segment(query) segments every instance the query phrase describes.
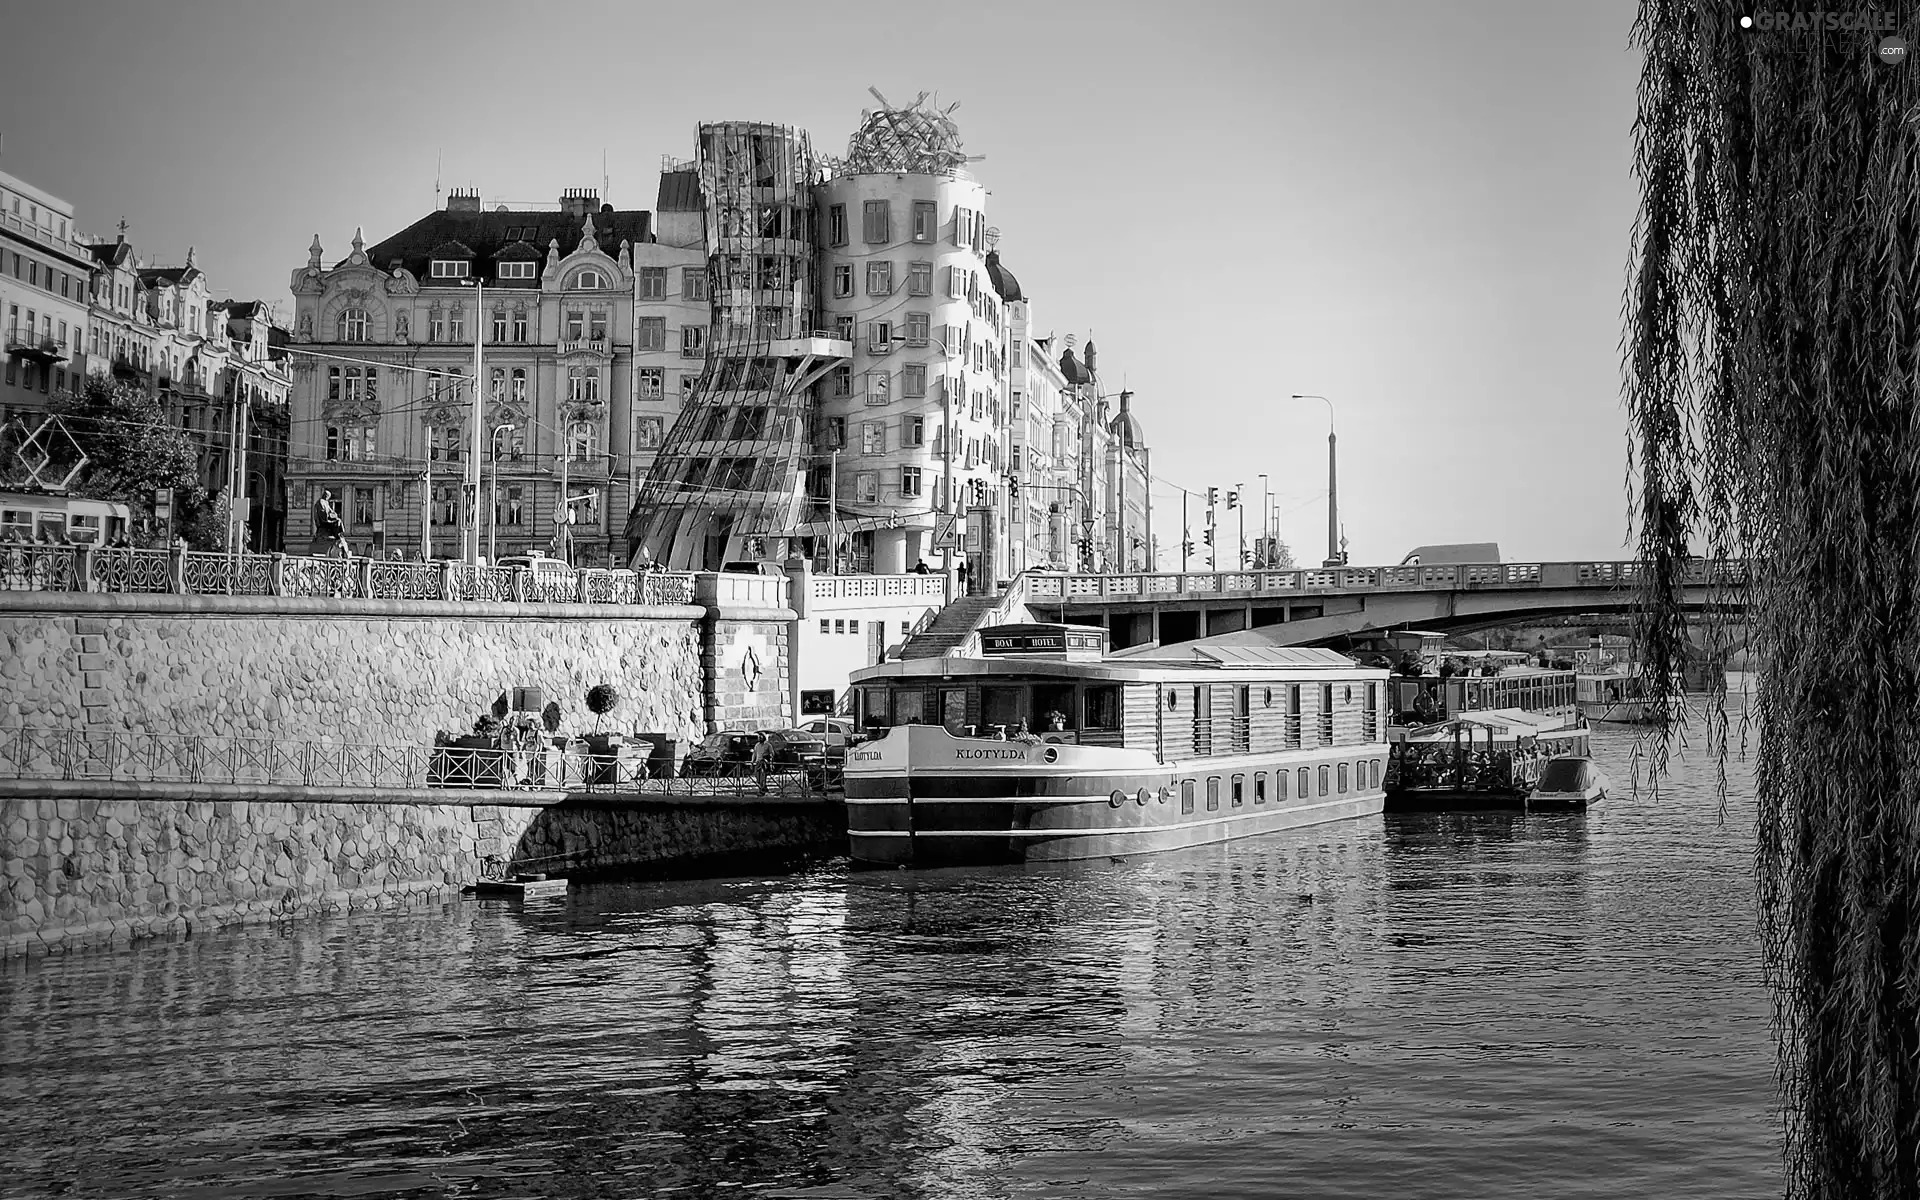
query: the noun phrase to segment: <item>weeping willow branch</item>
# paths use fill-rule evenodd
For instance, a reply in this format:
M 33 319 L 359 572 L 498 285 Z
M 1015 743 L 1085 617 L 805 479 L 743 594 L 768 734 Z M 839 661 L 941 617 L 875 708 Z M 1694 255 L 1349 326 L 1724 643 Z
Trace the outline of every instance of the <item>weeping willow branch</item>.
M 1758 737 L 1756 865 L 1767 976 L 1773 990 L 1784 1118 L 1787 1195 L 1812 1198 L 1920 1196 L 1920 770 L 1913 756 L 1920 708 L 1920 336 L 1920 190 L 1919 61 L 1885 64 L 1875 52 L 1883 32 L 1757 32 L 1740 27 L 1741 8 L 1711 0 L 1642 0 L 1633 40 L 1645 53 L 1634 134 L 1642 205 L 1637 218 L 1622 351 L 1632 447 L 1629 475 L 1644 587 L 1636 623 L 1652 688 L 1667 692 L 1687 652 L 1681 585 L 1690 544 L 1753 563 L 1751 579 L 1712 597 L 1706 621 L 1710 654 L 1729 646 L 1728 625 L 1740 613 L 1764 672 L 1747 711 Z M 1717 679 L 1707 729 L 1725 804 L 1726 692 Z M 1669 733 L 1654 745 L 1652 772 L 1665 768 Z

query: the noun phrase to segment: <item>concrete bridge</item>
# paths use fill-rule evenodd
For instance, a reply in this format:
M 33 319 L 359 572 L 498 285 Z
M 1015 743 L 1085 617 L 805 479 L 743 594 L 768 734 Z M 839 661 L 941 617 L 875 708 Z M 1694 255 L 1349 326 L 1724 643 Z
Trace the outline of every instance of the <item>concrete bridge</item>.
M 1015 583 L 1028 610 L 1037 618 L 1105 626 L 1116 649 L 1153 641 L 1169 644 L 1259 628 L 1283 645 L 1314 645 L 1371 629 L 1411 627 L 1446 632 L 1465 632 L 1542 616 L 1629 611 L 1639 598 L 1642 565 L 1629 561 L 1574 561 L 1382 567 L 1352 567 L 1230 572 L 1085 575 L 1028 572 Z M 1745 562 L 1694 560 L 1684 575 L 1683 602 L 1690 610 L 1733 603 L 1730 589 L 1747 581 Z

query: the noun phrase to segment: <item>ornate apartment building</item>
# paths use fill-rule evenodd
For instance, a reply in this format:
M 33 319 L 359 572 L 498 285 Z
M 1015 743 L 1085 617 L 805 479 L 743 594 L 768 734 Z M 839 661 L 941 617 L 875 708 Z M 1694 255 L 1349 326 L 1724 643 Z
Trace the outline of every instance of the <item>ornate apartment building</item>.
M 75 225 L 72 205 L 9 174 L 0 173 L 0 315 L 5 357 L 0 383 L 0 421 L 43 410 L 51 397 L 69 389 L 88 370 L 85 349 L 89 287 L 94 260 Z
M 331 493 L 356 553 L 460 556 L 464 513 L 473 510 L 483 554 L 568 553 L 577 565 L 626 562 L 620 519 L 636 495 L 642 462 L 634 390 L 635 248 L 651 242 L 650 213 L 602 206 L 596 190 L 569 189 L 552 209 L 484 209 L 477 193 L 455 191 L 441 209 L 369 248 L 357 231 L 349 255 L 328 267 L 317 235 L 305 266 L 292 272 L 294 377 L 289 485 L 289 550 L 305 550 L 312 536 L 312 504 L 322 492 Z M 480 496 L 470 497 L 465 484 L 479 399 Z M 486 374 L 476 399 L 476 369 Z

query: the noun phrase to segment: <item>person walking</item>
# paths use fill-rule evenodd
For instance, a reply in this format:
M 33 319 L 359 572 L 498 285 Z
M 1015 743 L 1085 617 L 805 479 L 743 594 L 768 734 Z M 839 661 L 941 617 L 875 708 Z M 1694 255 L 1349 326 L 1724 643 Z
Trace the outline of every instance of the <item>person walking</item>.
M 758 793 L 764 796 L 767 792 L 767 782 L 771 749 L 771 741 L 768 735 L 762 734 L 752 752 L 752 767 L 756 778 Z

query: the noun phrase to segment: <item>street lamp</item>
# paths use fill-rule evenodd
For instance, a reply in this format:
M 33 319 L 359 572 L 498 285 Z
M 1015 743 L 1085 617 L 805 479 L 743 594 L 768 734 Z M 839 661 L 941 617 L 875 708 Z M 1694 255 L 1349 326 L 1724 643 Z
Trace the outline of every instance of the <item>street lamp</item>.
M 477 279 L 460 281 L 463 287 L 471 286 L 476 290 L 474 357 L 474 374 L 469 462 L 465 474 L 465 518 L 462 532 L 464 561 L 469 566 L 477 566 L 479 556 L 479 528 L 478 505 L 483 417 L 483 396 L 486 385 L 483 357 L 484 307 L 484 283 Z
M 1269 550 L 1268 520 L 1270 507 L 1268 480 L 1268 474 L 1262 473 L 1258 476 L 1262 484 L 1262 517 L 1259 549 L 1256 555 L 1256 562 L 1263 567 L 1271 567 L 1271 562 L 1267 561 Z
M 1334 408 L 1330 399 L 1323 395 L 1313 394 L 1292 394 L 1292 399 L 1320 399 L 1326 404 L 1329 412 L 1329 514 L 1327 558 L 1322 566 L 1335 567 L 1344 565 L 1344 556 L 1339 549 L 1339 528 L 1337 502 L 1337 445 L 1334 424 Z
M 490 512 L 488 519 L 488 563 L 493 566 L 496 562 L 496 542 L 498 515 L 497 477 L 499 448 L 498 437 L 501 432 L 514 430 L 516 426 L 512 423 L 503 423 L 493 427 L 489 440 L 489 490 Z

